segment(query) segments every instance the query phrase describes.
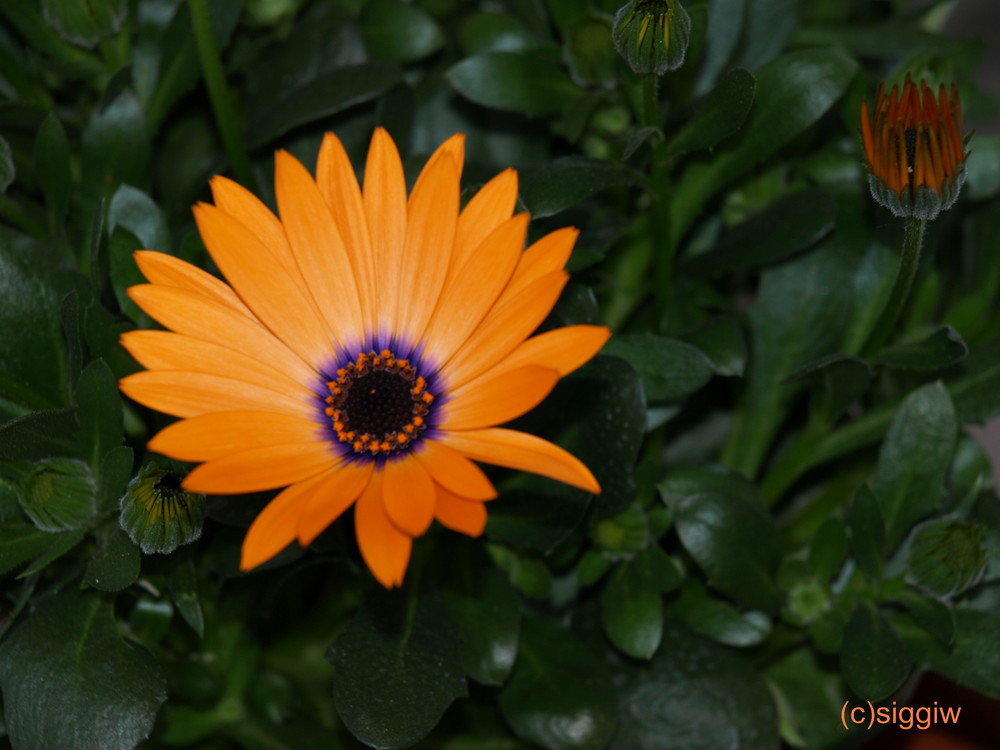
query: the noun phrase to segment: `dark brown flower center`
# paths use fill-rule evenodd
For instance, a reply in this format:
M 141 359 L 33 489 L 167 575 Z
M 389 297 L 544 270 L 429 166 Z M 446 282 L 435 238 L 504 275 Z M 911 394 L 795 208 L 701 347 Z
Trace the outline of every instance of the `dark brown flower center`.
M 408 448 L 426 427 L 426 417 L 435 397 L 427 390 L 427 384 L 407 359 L 397 359 L 391 350 L 383 350 L 379 353 L 371 352 L 359 354 L 356 360 L 337 370 L 337 378 L 326 383 L 331 394 L 326 398 L 326 413 L 339 440 L 358 454 L 386 455 Z

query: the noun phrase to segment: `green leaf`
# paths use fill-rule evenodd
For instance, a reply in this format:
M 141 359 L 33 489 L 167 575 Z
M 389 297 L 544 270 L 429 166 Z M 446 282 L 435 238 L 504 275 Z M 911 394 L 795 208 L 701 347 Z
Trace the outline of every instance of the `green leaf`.
M 747 349 L 743 331 L 739 320 L 731 315 L 711 319 L 697 328 L 682 335 L 681 339 L 697 348 L 711 360 L 715 374 L 730 377 L 739 377 L 743 375 L 747 359 Z
M 746 14 L 745 9 L 746 0 L 731 0 L 727 3 L 710 3 L 708 8 L 707 37 L 712 41 L 706 47 L 697 77 L 697 92 L 703 93 L 716 83 L 718 77 L 727 67 L 729 61 L 739 42 Z
M 368 52 L 374 59 L 392 63 L 412 62 L 427 57 L 442 47 L 445 39 L 440 27 L 427 12 L 416 6 L 407 4 L 399 0 L 370 0 L 362 10 L 360 19 L 362 35 Z
M 691 151 L 709 149 L 736 132 L 742 127 L 753 104 L 757 81 L 752 74 L 741 68 L 733 68 L 723 75 L 714 89 L 696 104 L 693 114 L 668 143 L 665 148 L 667 154 L 675 156 Z
M 760 504 L 761 500 L 756 486 L 744 476 L 725 466 L 715 465 L 672 470 L 658 486 L 658 491 L 667 507 L 672 507 L 688 496 L 701 493 L 720 493 L 740 498 L 752 504 Z
M 711 378 L 715 371 L 715 364 L 705 353 L 688 343 L 650 333 L 631 333 L 612 337 L 602 350 L 604 354 L 620 357 L 633 366 L 641 377 L 647 398 L 654 401 L 682 399 L 701 389 Z
M 681 589 L 680 594 L 671 605 L 670 612 L 681 619 L 695 632 L 725 645 L 737 647 L 747 647 L 762 643 L 771 634 L 771 618 L 762 612 L 755 610 L 742 612 L 726 601 L 712 596 L 701 583 L 694 579 L 687 579 Z
M 856 494 L 848 515 L 848 523 L 852 550 L 860 568 L 868 575 L 871 581 L 881 581 L 885 550 L 885 526 L 878 500 L 867 485 L 861 485 Z
M 73 438 L 77 430 L 77 423 L 74 410 L 35 411 L 19 418 L 8 421 L 0 426 L 0 459 L 13 460 L 34 460 L 45 456 L 74 453 L 76 447 Z
M 108 209 L 106 230 L 110 238 L 117 227 L 124 227 L 138 239 L 141 249 L 169 251 L 170 247 L 169 229 L 164 214 L 154 201 L 145 192 L 128 184 L 121 184 L 113 194 Z
M 0 136 L 0 194 L 5 193 L 7 189 L 14 181 L 16 174 L 16 169 L 13 160 L 10 146 L 8 141 L 4 138 Z
M 830 421 L 835 420 L 852 404 L 868 391 L 875 373 L 865 360 L 845 354 L 831 354 L 810 362 L 789 375 L 785 382 L 789 383 L 799 380 L 808 380 L 815 384 L 815 408 Z
M 49 228 L 54 231 L 62 225 L 73 189 L 73 182 L 70 176 L 70 151 L 66 133 L 55 112 L 49 112 L 38 129 L 38 134 L 35 138 L 35 173 L 41 186 L 49 216 Z
M 1000 700 L 1000 651 L 997 647 L 997 634 L 1000 630 L 1000 613 L 993 611 L 982 611 L 957 607 L 954 611 L 956 633 L 953 646 L 947 647 L 937 638 L 908 618 L 896 617 L 893 622 L 908 646 L 920 663 L 946 677 L 996 700 Z
M 951 646 L 954 642 L 956 631 L 956 623 L 954 611 L 951 607 L 937 598 L 925 596 L 911 589 L 902 592 L 894 598 L 901 602 L 916 622 L 939 641 L 944 646 Z
M 51 563 L 74 548 L 84 537 L 86 532 L 82 529 L 77 529 L 57 533 L 49 534 L 50 540 L 46 549 L 36 557 L 18 574 L 17 578 L 21 579 L 31 576 L 47 567 Z
M 821 664 L 816 653 L 811 648 L 799 648 L 769 665 L 764 673 L 769 684 L 776 693 L 779 710 L 781 715 L 782 735 L 789 745 L 815 750 L 834 747 L 844 738 L 845 731 L 839 721 L 839 714 L 846 696 L 843 681 L 838 673 Z M 792 736 L 800 741 L 792 744 Z
M 660 645 L 662 634 L 663 612 L 661 579 L 663 575 L 653 567 L 664 562 L 672 568 L 672 563 L 658 547 L 648 547 L 661 551 L 654 563 L 653 553 L 640 553 L 634 559 L 620 563 L 611 574 L 602 592 L 601 603 L 602 624 L 606 633 L 613 644 L 627 655 L 641 659 L 650 659 Z
M 846 527 L 843 521 L 838 518 L 828 518 L 817 529 L 809 549 L 809 563 L 814 574 L 821 582 L 828 582 L 837 574 L 843 565 L 848 549 L 849 541 Z
M 833 229 L 838 206 L 831 195 L 822 189 L 808 189 L 784 196 L 725 235 L 713 248 L 684 262 L 685 271 L 697 275 L 713 277 L 739 270 L 753 269 L 788 258 L 815 244 Z M 780 234 L 773 232 L 776 226 L 783 227 Z
M 17 625 L 0 647 L 0 684 L 3 690 L 6 728 L 14 748 L 100 748 L 104 750 L 130 750 L 150 734 L 159 705 L 166 699 L 165 686 L 159 668 L 146 652 L 127 645 L 117 634 L 110 600 L 70 590 L 39 601 L 34 613 Z
M 87 583 L 98 590 L 112 592 L 119 591 L 129 586 L 138 578 L 140 570 L 140 551 L 132 542 L 124 531 L 116 524 L 107 525 L 98 536 L 97 549 L 88 562 L 84 576 Z
M 972 200 L 981 201 L 991 198 L 1000 192 L 1000 136 L 976 134 L 974 145 L 975 157 L 967 160 L 967 172 L 968 194 Z
M 926 372 L 931 372 L 947 368 L 963 360 L 968 355 L 968 347 L 956 330 L 949 326 L 945 326 L 921 341 L 894 345 L 883 350 L 874 358 L 875 363 L 898 369 Z
M 96 513 L 96 482 L 93 474 L 86 464 L 78 460 L 65 458 L 53 458 L 40 461 L 19 488 L 18 494 L 22 509 L 40 530 L 51 532 L 84 528 Z
M 198 576 L 194 564 L 191 559 L 178 561 L 171 571 L 168 581 L 168 586 L 173 602 L 184 619 L 201 639 L 204 634 L 204 616 L 198 593 Z
M 77 439 L 86 459 L 96 473 L 100 470 L 101 462 L 107 452 L 121 445 L 123 431 L 123 418 L 122 403 L 115 378 L 104 361 L 99 359 L 90 363 L 81 373 L 75 393 L 79 426 Z
M 757 74 L 757 87 L 755 104 L 741 132 L 716 151 L 712 158 L 689 166 L 673 191 L 674 199 L 671 204 L 674 232 L 677 237 L 683 234 L 704 203 L 720 189 L 752 169 L 818 120 L 840 97 L 855 73 L 858 64 L 838 52 L 826 49 L 810 49 L 784 55 L 762 67 Z
M 127 0 L 87 0 L 83 2 L 79 0 L 42 0 L 42 9 L 46 21 L 64 40 L 88 49 L 95 47 L 100 40 L 118 31 L 126 17 L 128 12 Z
M 115 296 L 122 311 L 139 327 L 149 326 L 149 319 L 127 294 L 127 290 L 132 286 L 147 283 L 134 259 L 134 253 L 140 249 L 144 249 L 140 240 L 130 231 L 119 225 L 111 235 L 108 251 L 110 267 L 110 278 Z
M 120 499 L 124 493 L 132 472 L 133 462 L 133 450 L 126 446 L 118 446 L 107 451 L 102 458 L 100 465 L 97 500 L 98 513 L 105 516 L 118 511 Z
M 503 684 L 514 664 L 517 653 L 521 614 L 517 595 L 505 577 L 483 559 L 482 555 L 468 545 L 463 545 L 461 557 L 452 559 L 453 580 L 451 585 L 444 593 L 444 599 L 458 634 L 460 655 L 466 674 L 481 684 L 497 686 Z
M 395 67 L 379 63 L 346 66 L 292 89 L 283 97 L 252 117 L 247 144 L 252 148 L 263 146 L 296 127 L 322 119 L 356 105 L 379 97 L 399 82 L 401 73 Z
M 895 631 L 870 602 L 858 602 L 844 631 L 840 659 L 840 665 L 845 679 L 852 690 L 863 700 L 878 701 L 890 696 L 903 682 L 909 674 L 913 663 L 909 651 Z
M 609 86 L 614 83 L 618 74 L 618 56 L 612 42 L 611 30 L 611 18 L 599 12 L 584 13 L 570 22 L 565 29 L 563 49 L 575 81 L 585 84 Z
M 741 41 L 741 48 L 737 59 L 737 63 L 753 70 L 777 56 L 790 40 L 797 26 L 797 15 L 796 0 L 747 0 L 746 20 Z
M 458 26 L 458 38 L 465 56 L 470 56 L 495 51 L 515 51 L 539 45 L 539 41 L 521 23 L 511 16 L 504 13 L 491 11 L 481 11 L 472 13 L 464 17 Z
M 523 172 L 520 176 L 520 196 L 535 219 L 554 215 L 608 188 L 623 185 L 642 185 L 645 179 L 638 173 L 619 163 L 578 156 L 570 156 L 556 159 L 539 168 Z
M 632 670 L 631 680 L 622 691 L 619 726 L 609 750 L 716 750 L 726 748 L 776 749 L 779 745 L 776 714 L 771 695 L 765 682 L 755 670 L 731 651 L 695 635 L 673 618 L 666 618 L 663 641 L 671 647 L 663 648 L 646 668 Z
M 519 655 L 513 672 L 499 694 L 499 706 L 504 718 L 519 738 L 550 750 L 598 750 L 605 747 L 614 730 L 617 719 L 614 690 L 608 665 L 594 646 L 580 640 L 574 632 L 561 628 L 547 620 L 533 618 L 523 621 Z
M 108 195 L 122 183 L 141 184 L 149 180 L 147 170 L 150 152 L 150 144 L 143 111 L 138 99 L 132 91 L 124 90 L 106 106 L 95 111 L 83 129 L 81 155 L 82 189 L 91 192 L 95 196 Z
M 887 551 L 892 552 L 916 521 L 938 507 L 956 441 L 957 429 L 955 412 L 948 394 L 939 381 L 922 387 L 912 393 L 904 400 L 889 429 L 881 450 L 872 488 L 880 504 L 886 527 Z
M 440 601 L 411 589 L 394 592 L 375 591 L 369 595 L 355 617 L 349 622 L 330 647 L 327 658 L 335 668 L 334 702 L 341 719 L 354 736 L 367 744 L 378 747 L 401 747 L 413 744 L 430 732 L 453 700 L 467 695 L 462 660 L 450 622 L 444 618 Z
M 4 523 L 0 528 L 0 575 L 5 574 L 25 562 L 39 555 L 51 546 L 57 535 L 43 531 L 32 525 L 24 523 Z
M 458 92 L 470 100 L 486 107 L 516 112 L 532 117 L 552 115 L 563 111 L 581 94 L 563 69 L 551 60 L 549 56 L 532 52 L 497 51 L 466 58 L 449 69 L 446 76 Z
M 777 529 L 772 518 L 760 505 L 738 496 L 709 491 L 679 496 L 665 493 L 661 492 L 668 501 L 681 542 L 707 574 L 709 585 L 726 594 L 745 607 L 774 613 L 781 601 L 773 579 L 780 556 L 780 542 Z

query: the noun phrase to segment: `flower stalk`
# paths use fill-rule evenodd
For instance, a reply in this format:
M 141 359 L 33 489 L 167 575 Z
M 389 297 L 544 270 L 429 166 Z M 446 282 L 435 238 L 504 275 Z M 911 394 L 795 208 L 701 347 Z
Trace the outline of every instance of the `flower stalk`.
M 919 264 L 926 224 L 926 219 L 911 216 L 906 218 L 900 263 L 890 297 L 876 324 L 862 348 L 861 354 L 864 358 L 874 354 L 885 344 L 895 327 L 909 297 Z

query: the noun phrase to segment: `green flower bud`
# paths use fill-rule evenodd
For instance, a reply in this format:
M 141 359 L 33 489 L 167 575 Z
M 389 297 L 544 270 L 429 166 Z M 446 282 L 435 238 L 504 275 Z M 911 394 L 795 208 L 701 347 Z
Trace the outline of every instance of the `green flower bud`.
M 633 71 L 640 74 L 653 73 L 659 75 L 678 68 L 683 64 L 689 41 L 691 25 L 690 18 L 683 6 L 676 0 L 632 0 L 620 9 L 616 15 L 613 27 L 613 38 L 617 51 L 629 64 Z
M 205 497 L 201 494 L 187 492 L 180 487 L 180 477 L 169 470 L 146 464 L 129 484 L 125 494 L 120 501 L 120 525 L 145 554 L 170 553 L 179 546 L 190 543 L 200 537 L 205 514 Z
M 48 532 L 56 532 L 80 528 L 95 514 L 97 484 L 87 464 L 79 460 L 63 458 L 53 458 L 40 461 L 18 488 L 18 497 L 22 508 L 40 530 Z
M 942 597 L 954 596 L 976 584 L 985 572 L 988 555 L 983 543 L 983 526 L 952 519 L 940 519 L 927 522 L 917 528 L 910 543 L 907 579 L 914 585 L 928 593 Z

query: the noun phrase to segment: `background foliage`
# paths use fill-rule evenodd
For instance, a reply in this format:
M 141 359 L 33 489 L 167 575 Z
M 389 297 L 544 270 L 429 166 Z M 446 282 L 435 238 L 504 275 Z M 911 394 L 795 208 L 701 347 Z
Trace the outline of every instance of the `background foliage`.
M 830 748 L 846 738 L 838 719 L 843 700 L 901 701 L 926 668 L 1000 699 L 1000 509 L 984 455 L 961 429 L 1000 412 L 1000 138 L 975 136 L 964 195 L 929 231 L 915 291 L 887 348 L 859 356 L 892 284 L 903 227 L 867 198 L 857 132 L 857 106 L 881 81 L 908 72 L 958 84 L 968 115 L 995 116 L 998 105 L 969 84 L 982 49 L 938 33 L 949 3 L 908 14 L 900 1 L 691 0 L 687 63 L 661 80 L 655 110 L 610 41 L 617 0 L 190 0 L 17 0 L 0 4 L 0 663 L 4 744 L 13 748 L 310 748 L 423 745 L 438 748 Z M 163 550 L 139 549 L 119 525 L 119 501 L 132 477 L 159 461 L 143 445 L 166 419 L 121 399 L 115 380 L 138 368 L 116 343 L 122 331 L 151 324 L 123 293 L 141 279 L 130 255 L 142 246 L 208 264 L 189 211 L 215 172 L 232 174 L 272 204 L 272 152 L 283 147 L 312 164 L 324 131 L 336 131 L 359 166 L 376 123 L 389 128 L 412 171 L 453 131 L 467 133 L 466 190 L 514 165 L 535 235 L 572 223 L 583 230 L 570 265 L 575 276 L 547 325 L 603 321 L 616 332 L 601 357 L 564 382 L 524 424 L 583 458 L 605 487 L 596 498 L 545 480 L 495 472 L 502 487 L 483 540 L 434 533 L 420 540 L 403 590 L 383 592 L 360 563 L 347 523 L 336 524 L 307 551 L 292 548 L 252 575 L 236 570 L 242 533 L 267 497 L 208 498 L 203 529 L 181 530 Z

